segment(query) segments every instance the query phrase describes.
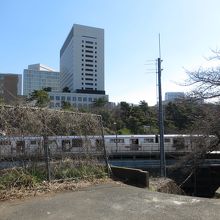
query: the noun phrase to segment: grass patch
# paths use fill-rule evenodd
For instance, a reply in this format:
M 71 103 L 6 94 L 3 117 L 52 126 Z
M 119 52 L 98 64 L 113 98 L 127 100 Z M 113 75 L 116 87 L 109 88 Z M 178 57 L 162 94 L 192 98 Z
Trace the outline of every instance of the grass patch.
M 61 162 L 55 163 L 51 163 L 51 180 L 63 180 L 67 179 L 84 180 L 90 180 L 99 179 L 107 177 L 107 171 L 105 166 L 90 161 L 90 163 L 86 162 L 80 162 L 75 163 L 74 160 L 68 160 L 68 159 Z M 47 174 L 46 170 L 44 166 L 36 167 L 38 166 L 33 166 L 25 169 L 21 168 L 14 168 L 0 171 L 0 192 L 6 190 L 14 188 L 33 188 L 40 184 L 47 179 Z
M 67 161 L 64 162 L 56 166 L 55 166 L 53 175 L 55 179 L 67 179 L 65 178 L 86 179 L 90 178 L 92 179 L 97 178 L 102 178 L 107 177 L 107 171 L 105 167 L 101 165 L 95 164 L 86 164 L 84 163 L 74 164 Z
M 5 172 L 0 176 L 0 190 L 4 190 L 16 187 L 20 188 L 21 187 L 32 187 L 36 185 L 37 183 L 37 178 L 26 171 L 22 169 L 10 169 L 10 170 L 3 171 Z

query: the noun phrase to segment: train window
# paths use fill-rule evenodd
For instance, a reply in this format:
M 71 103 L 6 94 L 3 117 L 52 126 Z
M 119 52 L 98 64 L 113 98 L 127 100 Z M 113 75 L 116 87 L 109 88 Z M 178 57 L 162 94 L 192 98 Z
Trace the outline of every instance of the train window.
M 11 142 L 8 140 L 1 140 L 0 143 L 0 145 L 11 145 Z
M 171 139 L 169 138 L 164 138 L 164 142 L 166 143 L 170 143 L 171 141 Z
M 184 142 L 184 138 L 174 138 L 173 141 L 173 147 L 174 147 L 178 150 L 179 149 L 183 149 L 185 146 Z
M 137 145 L 138 143 L 138 139 L 131 139 L 131 144 Z
M 110 143 L 124 143 L 124 139 L 119 138 L 115 139 L 117 138 L 113 139 L 110 139 Z
M 31 141 L 30 142 L 31 145 L 36 145 L 37 143 L 37 141 L 35 140 L 33 140 Z
M 144 141 L 144 143 L 154 143 L 154 138 L 145 138 Z
M 159 138 L 157 134 L 155 137 L 155 143 L 159 143 Z
M 65 151 L 70 151 L 71 147 L 71 141 L 69 140 L 62 140 L 62 150 Z
M 16 144 L 16 152 L 19 153 L 24 153 L 25 151 L 25 141 L 17 141 Z
M 82 147 L 82 144 L 83 142 L 81 138 L 74 138 L 76 139 L 72 139 L 72 147 Z
M 102 150 L 103 148 L 103 140 L 101 139 L 96 139 L 96 146 L 97 150 Z

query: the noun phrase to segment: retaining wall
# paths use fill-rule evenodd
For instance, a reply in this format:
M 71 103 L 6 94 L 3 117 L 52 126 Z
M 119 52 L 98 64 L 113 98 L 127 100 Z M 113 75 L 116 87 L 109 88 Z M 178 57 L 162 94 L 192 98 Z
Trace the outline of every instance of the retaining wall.
M 146 171 L 141 171 L 143 170 L 129 168 L 123 167 L 111 166 L 111 170 L 113 175 L 113 177 L 117 178 L 126 183 L 129 184 L 145 188 L 147 187 L 148 189 L 149 185 L 149 173 Z

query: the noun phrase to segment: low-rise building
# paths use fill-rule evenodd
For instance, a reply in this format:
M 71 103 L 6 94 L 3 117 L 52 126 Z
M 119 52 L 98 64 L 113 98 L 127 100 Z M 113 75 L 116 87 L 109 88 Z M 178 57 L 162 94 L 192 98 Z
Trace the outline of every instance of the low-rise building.
M 63 102 L 67 102 L 71 104 L 71 106 L 78 108 L 86 108 L 93 104 L 97 99 L 102 98 L 108 101 L 108 95 L 89 94 L 87 93 L 73 93 L 55 92 L 49 92 L 50 102 L 50 108 L 56 108 L 58 109 L 62 107 L 63 103 Z

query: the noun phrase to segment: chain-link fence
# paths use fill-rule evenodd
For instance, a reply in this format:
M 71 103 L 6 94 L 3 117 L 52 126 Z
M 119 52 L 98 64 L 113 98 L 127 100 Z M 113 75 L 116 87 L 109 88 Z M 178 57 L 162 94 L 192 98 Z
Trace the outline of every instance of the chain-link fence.
M 88 173 L 97 173 L 98 168 L 106 169 L 107 161 L 101 116 L 92 114 L 87 114 L 75 112 L 52 110 L 48 109 L 24 107 L 15 107 L 0 105 L 0 130 L 1 134 L 0 139 L 0 169 L 11 167 L 23 167 L 37 173 L 43 176 L 43 172 L 47 176 L 48 180 L 53 179 L 74 177 L 74 174 L 81 170 L 85 175 Z

